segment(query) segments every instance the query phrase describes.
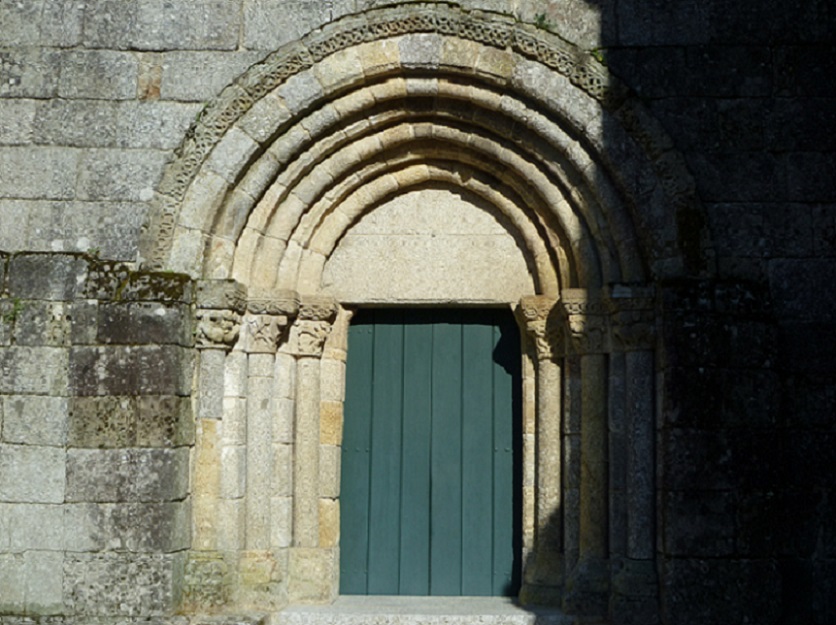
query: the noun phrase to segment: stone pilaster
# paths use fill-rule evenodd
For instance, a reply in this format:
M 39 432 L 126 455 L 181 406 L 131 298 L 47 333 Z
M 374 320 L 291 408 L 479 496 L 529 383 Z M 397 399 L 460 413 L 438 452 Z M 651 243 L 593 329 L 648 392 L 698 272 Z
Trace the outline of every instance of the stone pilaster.
M 536 359 L 536 461 L 534 519 L 534 548 L 533 569 L 526 571 L 526 585 L 522 591 L 524 601 L 539 602 L 558 602 L 563 579 L 561 495 L 562 471 L 561 436 L 561 369 L 554 356 L 561 351 L 559 318 L 556 314 L 557 300 L 546 296 L 523 297 L 516 311 L 518 320 L 534 348 Z

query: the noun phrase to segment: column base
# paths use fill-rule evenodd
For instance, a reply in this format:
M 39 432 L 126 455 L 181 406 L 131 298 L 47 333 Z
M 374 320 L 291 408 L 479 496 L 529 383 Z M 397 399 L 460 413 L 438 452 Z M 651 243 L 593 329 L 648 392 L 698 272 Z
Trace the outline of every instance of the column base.
M 655 560 L 632 560 L 624 559 L 613 564 L 612 589 L 612 595 L 610 601 L 611 621 L 613 625 L 654 625 L 660 623 L 660 615 L 658 599 L 658 577 Z
M 525 582 L 522 586 L 519 593 L 519 603 L 524 606 L 536 606 L 561 607 L 563 600 L 564 590 L 562 586 L 558 586 L 542 585 L 537 583 Z
M 610 594 L 610 561 L 605 559 L 588 558 L 580 561 L 575 568 L 567 581 L 566 590 L 563 601 L 563 610 L 570 614 L 582 616 L 599 617 L 603 618 L 608 613 Z
M 216 551 L 193 551 L 188 554 L 185 567 L 183 583 L 181 609 L 186 612 L 212 612 L 222 609 L 229 604 L 231 598 L 232 580 L 232 570 L 223 553 Z
M 238 584 L 235 595 L 235 602 L 237 607 L 262 611 L 275 611 L 287 604 L 287 585 L 286 581 L 287 565 L 287 553 L 283 551 L 253 551 L 242 552 L 238 565 Z
M 290 549 L 288 580 L 288 598 L 291 603 L 331 603 L 338 595 L 336 564 L 336 554 L 334 549 L 294 547 Z

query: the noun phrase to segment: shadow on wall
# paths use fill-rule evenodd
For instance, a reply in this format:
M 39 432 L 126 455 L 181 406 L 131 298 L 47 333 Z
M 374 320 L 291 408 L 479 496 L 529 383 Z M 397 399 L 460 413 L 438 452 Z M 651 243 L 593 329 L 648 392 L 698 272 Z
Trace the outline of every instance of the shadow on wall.
M 710 229 L 718 271 L 716 283 L 697 282 L 668 288 L 663 321 L 665 346 L 657 427 L 657 562 L 663 623 L 709 624 L 724 622 L 785 623 L 831 623 L 836 621 L 836 543 L 834 539 L 834 396 L 836 349 L 832 337 L 832 313 L 814 299 L 816 288 L 798 257 L 833 257 L 832 244 L 810 248 L 806 226 L 811 203 L 836 199 L 832 175 L 825 175 L 834 145 L 821 134 L 836 134 L 836 115 L 809 115 L 825 97 L 832 106 L 836 85 L 821 78 L 834 72 L 836 20 L 832 2 L 788 3 L 708 1 L 585 0 L 574 8 L 557 1 L 537 3 L 526 18 L 587 48 L 635 93 L 670 135 L 692 174 L 709 223 L 703 225 L 684 212 L 680 220 L 684 250 L 698 250 L 701 227 Z M 796 275 L 795 290 L 781 289 L 777 276 Z M 701 258 L 685 274 L 699 279 Z M 805 302 L 803 316 L 793 311 L 792 301 Z M 796 355 L 798 344 L 811 345 L 809 354 Z

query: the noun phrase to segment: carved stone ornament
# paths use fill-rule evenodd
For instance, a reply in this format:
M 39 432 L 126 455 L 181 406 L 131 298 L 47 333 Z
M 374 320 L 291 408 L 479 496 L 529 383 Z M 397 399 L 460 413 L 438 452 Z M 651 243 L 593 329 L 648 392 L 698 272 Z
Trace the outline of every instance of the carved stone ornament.
M 582 289 L 567 289 L 561 293 L 561 301 L 569 346 L 574 353 L 581 355 L 606 353 L 608 350 L 606 314 L 606 305 L 597 295 Z
M 235 280 L 201 280 L 197 282 L 196 301 L 198 309 L 216 309 L 229 310 L 238 313 L 242 313 L 246 310 L 247 294 L 246 288 Z
M 655 337 L 655 320 L 653 292 L 649 289 L 633 289 L 625 292 L 614 291 L 607 299 L 606 303 L 610 313 L 613 347 L 623 351 L 635 351 L 652 349 Z
M 655 326 L 652 312 L 637 310 L 619 312 L 612 315 L 611 320 L 614 347 L 622 351 L 650 350 L 653 346 L 655 337 Z
M 234 311 L 224 310 L 198 309 L 197 316 L 196 347 L 200 349 L 221 349 L 228 351 L 232 349 L 239 335 L 240 325 L 240 315 Z
M 369 10 L 360 18 L 347 16 L 311 33 L 271 54 L 253 67 L 211 101 L 189 130 L 173 161 L 166 167 L 152 205 L 153 220 L 142 236 L 148 246 L 143 265 L 152 268 L 163 267 L 172 246 L 179 210 L 188 188 L 213 148 L 230 128 L 263 97 L 325 57 L 350 47 L 399 36 L 428 33 L 455 37 L 502 50 L 508 50 L 539 63 L 563 75 L 573 84 L 600 102 L 603 107 L 615 112 L 628 97 L 629 91 L 607 69 L 590 54 L 541 29 L 512 20 L 502 15 L 432 3 L 406 7 L 398 6 Z
M 333 299 L 326 297 L 310 297 L 302 300 L 300 304 L 296 325 L 297 333 L 297 347 L 299 355 L 321 357 L 325 342 L 331 331 L 332 326 L 337 314 L 337 304 Z
M 299 306 L 299 298 L 295 291 L 286 290 L 282 291 L 264 293 L 256 291 L 250 294 L 247 304 L 247 310 L 251 313 L 257 315 L 276 315 L 290 317 L 294 317 L 298 314 Z
M 557 346 L 560 340 L 561 330 L 559 322 L 556 316 L 556 300 L 547 296 L 526 296 L 521 299 L 517 311 L 517 315 L 525 330 L 532 339 L 536 349 L 538 359 L 542 361 L 554 358 Z
M 318 357 L 322 355 L 324 344 L 330 333 L 332 327 L 331 323 L 327 321 L 299 320 L 297 323 L 297 332 L 298 349 L 299 355 L 306 356 L 313 356 Z
M 288 316 L 280 315 L 247 315 L 244 320 L 244 326 L 246 330 L 244 350 L 250 353 L 265 353 L 274 354 L 277 350 L 288 324 Z

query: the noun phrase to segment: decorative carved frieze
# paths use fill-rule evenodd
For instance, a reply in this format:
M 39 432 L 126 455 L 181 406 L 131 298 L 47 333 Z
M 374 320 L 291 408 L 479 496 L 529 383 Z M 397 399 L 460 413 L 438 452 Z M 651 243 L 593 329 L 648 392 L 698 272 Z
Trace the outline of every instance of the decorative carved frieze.
M 228 351 L 233 348 L 238 338 L 240 329 L 240 315 L 236 312 L 231 310 L 209 309 L 198 309 L 197 314 L 196 345 L 197 349 L 220 349 Z
M 337 314 L 337 304 L 333 299 L 326 297 L 310 297 L 301 301 L 296 324 L 297 351 L 300 356 L 308 356 L 321 357 L 324 344 L 330 333 Z
M 247 303 L 247 310 L 251 313 L 257 315 L 280 315 L 290 317 L 295 317 L 299 310 L 299 299 L 297 294 L 293 291 L 283 291 L 264 293 L 257 291 L 250 296 Z
M 567 346 L 573 352 L 580 355 L 604 353 L 608 351 L 606 305 L 597 293 L 582 289 L 566 289 L 561 294 L 561 303 L 566 331 Z
M 517 315 L 525 330 L 532 339 L 536 349 L 538 359 L 542 361 L 554 358 L 561 336 L 561 329 L 556 308 L 556 300 L 550 297 L 538 295 L 523 297 L 517 309 Z

